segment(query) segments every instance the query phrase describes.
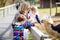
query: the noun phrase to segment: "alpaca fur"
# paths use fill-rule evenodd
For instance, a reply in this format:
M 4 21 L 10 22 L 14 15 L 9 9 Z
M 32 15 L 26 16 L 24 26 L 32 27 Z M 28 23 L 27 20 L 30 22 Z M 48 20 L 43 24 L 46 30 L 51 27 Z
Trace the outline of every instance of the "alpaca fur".
M 45 29 L 46 29 L 48 35 L 50 35 L 50 37 L 52 37 L 52 38 L 59 38 L 60 39 L 60 24 L 59 23 L 60 23 L 60 21 L 57 21 L 56 22 L 53 20 L 53 24 L 49 23 L 48 21 L 50 21 L 50 20 L 48 20 L 48 18 L 44 20 L 41 21 L 44 23 L 45 26 Z M 48 21 L 47 20 L 48 20 Z M 57 25 L 56 25 L 57 24 Z

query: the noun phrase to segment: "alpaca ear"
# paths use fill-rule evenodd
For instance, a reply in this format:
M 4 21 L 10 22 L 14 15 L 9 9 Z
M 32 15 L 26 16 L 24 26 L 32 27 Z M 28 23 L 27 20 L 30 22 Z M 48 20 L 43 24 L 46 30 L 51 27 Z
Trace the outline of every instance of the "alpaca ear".
M 52 24 L 53 24 L 53 19 L 51 18 L 49 18 L 49 23 Z

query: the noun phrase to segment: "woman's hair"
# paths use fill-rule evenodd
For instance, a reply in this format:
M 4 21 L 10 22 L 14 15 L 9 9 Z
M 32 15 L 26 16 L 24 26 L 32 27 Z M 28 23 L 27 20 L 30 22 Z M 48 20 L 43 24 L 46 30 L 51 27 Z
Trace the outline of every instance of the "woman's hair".
M 19 15 L 17 19 L 18 22 L 21 22 L 26 20 L 26 17 L 23 15 Z
M 20 7 L 18 9 L 21 14 L 23 14 L 28 11 L 28 10 L 30 7 L 29 3 L 25 2 L 23 3 L 21 3 Z

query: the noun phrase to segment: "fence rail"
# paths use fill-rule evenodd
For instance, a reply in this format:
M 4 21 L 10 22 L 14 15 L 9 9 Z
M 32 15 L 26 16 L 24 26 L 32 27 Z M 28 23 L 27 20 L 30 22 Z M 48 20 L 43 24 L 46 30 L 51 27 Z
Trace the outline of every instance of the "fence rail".
M 56 4 L 60 4 L 60 2 L 56 2 Z
M 8 14 L 14 11 L 16 4 L 11 4 L 13 5 L 10 5 L 0 8 L 0 13 L 1 15 L 0 16 L 4 17 Z
M 0 15 L 1 13 L 0 17 L 3 17 L 0 21 L 0 40 L 13 40 L 13 31 L 11 30 L 13 30 L 11 26 L 12 21 L 14 20 L 16 8 L 16 4 L 11 4 L 13 5 L 10 5 L 0 8 Z M 12 15 L 11 16 L 11 14 L 12 14 Z M 3 16 L 1 16 L 1 15 L 2 15 Z
M 45 37 L 46 39 L 49 38 L 49 35 L 43 33 L 37 27 L 33 27 L 31 28 L 31 31 L 34 37 L 34 40 L 43 40 Z M 42 39 L 43 38 L 43 39 Z

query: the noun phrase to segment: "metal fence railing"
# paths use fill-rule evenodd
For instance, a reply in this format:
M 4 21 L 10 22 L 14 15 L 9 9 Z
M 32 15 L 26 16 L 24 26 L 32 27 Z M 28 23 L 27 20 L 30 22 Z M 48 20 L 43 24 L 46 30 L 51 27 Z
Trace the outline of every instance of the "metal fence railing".
M 13 31 L 12 31 L 13 30 L 11 26 L 11 24 L 14 19 L 15 16 L 16 4 L 9 5 L 1 8 L 0 8 L 0 13 L 1 14 L 0 17 L 2 17 L 2 19 L 0 20 L 0 40 L 12 40 L 13 39 Z M 12 14 L 12 15 L 11 15 Z M 12 16 L 12 17 L 11 17 Z
M 0 8 L 0 16 L 3 17 L 4 17 L 8 14 L 14 11 L 15 9 L 16 4 L 11 4 L 13 5 L 10 5 Z

